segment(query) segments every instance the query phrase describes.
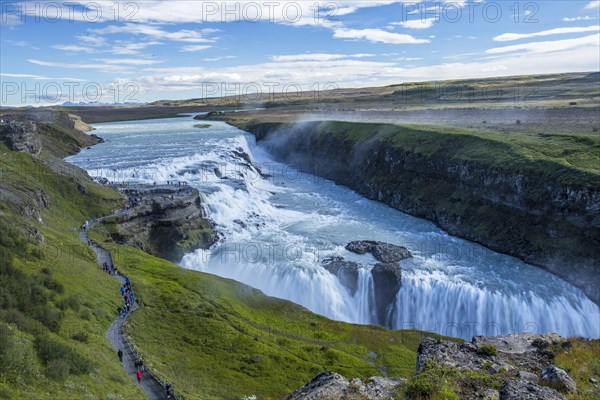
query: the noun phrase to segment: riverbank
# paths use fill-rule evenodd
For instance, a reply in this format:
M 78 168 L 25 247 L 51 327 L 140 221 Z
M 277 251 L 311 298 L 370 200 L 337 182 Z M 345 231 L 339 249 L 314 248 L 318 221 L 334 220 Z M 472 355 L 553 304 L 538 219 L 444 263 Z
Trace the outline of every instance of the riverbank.
M 323 121 L 299 123 L 272 122 L 258 118 L 246 119 L 235 116 L 227 118 L 231 124 L 254 134 L 259 141 L 278 158 L 314 175 L 322 176 L 352 188 L 368 198 L 380 201 L 407 213 L 431 220 L 450 233 L 484 245 L 496 251 L 509 254 L 546 269 L 580 288 L 596 303 L 600 303 L 600 289 L 595 281 L 599 273 L 597 262 L 600 257 L 600 221 L 597 207 L 600 197 L 600 174 L 597 163 L 600 140 L 594 135 L 506 135 L 445 127 Z

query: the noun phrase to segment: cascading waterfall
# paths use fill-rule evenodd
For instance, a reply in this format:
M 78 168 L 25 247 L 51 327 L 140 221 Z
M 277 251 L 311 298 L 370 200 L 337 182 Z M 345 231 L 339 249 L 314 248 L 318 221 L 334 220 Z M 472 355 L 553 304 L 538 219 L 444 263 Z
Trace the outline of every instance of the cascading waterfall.
M 391 328 L 414 328 L 438 332 L 468 339 L 474 334 L 500 334 L 515 331 L 556 332 L 563 335 L 600 336 L 600 309 L 577 289 L 543 270 L 446 234 L 429 222 L 406 215 L 323 179 L 300 173 L 293 168 L 276 162 L 259 146 L 255 146 L 252 136 L 220 122 L 212 122 L 212 128 L 198 130 L 191 118 L 99 124 L 96 133 L 109 140 L 68 159 L 96 177 L 104 177 L 111 181 L 162 182 L 170 180 L 186 181 L 202 193 L 207 213 L 223 235 L 223 239 L 209 251 L 200 250 L 186 255 L 180 263 L 182 267 L 208 272 L 248 284 L 270 295 L 291 300 L 327 317 L 357 323 L 375 322 L 375 287 L 370 270 L 376 261 L 368 255 L 359 256 L 345 250 L 343 245 L 353 240 L 377 240 L 406 246 L 413 252 L 414 258 L 400 262 L 403 271 L 402 286 L 388 312 L 387 325 Z M 357 286 L 354 294 L 322 266 L 321 261 L 328 256 L 341 256 L 364 266 L 358 270 Z M 439 251 L 450 248 L 466 251 Z

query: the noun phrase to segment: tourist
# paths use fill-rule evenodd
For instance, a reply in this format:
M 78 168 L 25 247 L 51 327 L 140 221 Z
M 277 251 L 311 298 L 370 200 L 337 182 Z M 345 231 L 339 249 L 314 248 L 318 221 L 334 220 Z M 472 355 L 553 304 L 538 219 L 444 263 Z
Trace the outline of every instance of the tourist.
M 138 369 L 136 372 L 136 375 L 138 383 L 139 384 L 141 383 L 142 375 L 142 371 Z
M 118 354 L 119 361 L 122 362 L 123 360 L 123 353 L 121 349 L 119 349 L 117 354 Z

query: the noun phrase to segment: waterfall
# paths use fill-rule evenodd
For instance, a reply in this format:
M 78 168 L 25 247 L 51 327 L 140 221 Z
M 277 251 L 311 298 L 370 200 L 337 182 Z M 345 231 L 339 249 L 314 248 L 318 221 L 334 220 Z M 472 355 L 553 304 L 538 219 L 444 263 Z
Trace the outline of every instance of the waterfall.
M 266 294 L 295 302 L 329 318 L 356 323 L 373 323 L 377 320 L 375 312 L 375 287 L 371 273 L 375 259 L 350 253 L 343 248 L 349 241 L 366 239 L 383 241 L 406 246 L 413 252 L 413 259 L 402 261 L 402 284 L 394 303 L 389 305 L 386 322 L 388 329 L 415 328 L 469 339 L 474 334 L 494 335 L 515 332 L 556 332 L 562 335 L 577 335 L 600 338 L 600 309 L 578 289 L 541 269 L 458 238 L 451 237 L 429 222 L 412 217 L 379 203 L 367 200 L 356 193 L 325 180 L 301 173 L 293 168 L 276 162 L 247 134 L 218 121 L 200 133 L 191 118 L 182 120 L 162 120 L 99 124 L 97 133 L 110 140 L 68 159 L 88 170 L 91 176 L 148 183 L 172 180 L 186 181 L 201 192 L 205 210 L 224 238 L 209 251 L 199 250 L 185 256 L 179 264 L 183 267 L 237 280 L 261 290 Z M 340 256 L 363 265 L 358 271 L 356 290 L 354 294 L 321 264 L 327 256 Z M 453 250 L 438 254 L 441 248 Z M 431 254 L 423 249 L 435 249 Z

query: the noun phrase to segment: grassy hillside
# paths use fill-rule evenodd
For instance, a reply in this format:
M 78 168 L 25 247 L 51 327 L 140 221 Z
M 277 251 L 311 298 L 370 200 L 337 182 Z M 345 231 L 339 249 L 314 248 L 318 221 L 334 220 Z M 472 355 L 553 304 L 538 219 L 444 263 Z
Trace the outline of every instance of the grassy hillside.
M 143 394 L 123 370 L 105 335 L 118 303 L 118 282 L 97 268 L 93 253 L 78 240 L 78 228 L 85 219 L 107 212 L 121 202 L 118 194 L 94 184 L 74 169 L 66 176 L 53 172 L 59 165 L 50 166 L 26 153 L 13 153 L 0 144 L 0 232 L 0 282 L 0 398 L 15 399 L 97 399 L 104 398 L 141 399 Z
M 163 378 L 172 381 L 179 392 L 189 399 L 238 399 L 244 396 L 256 395 L 261 399 L 277 399 L 301 386 L 321 370 L 331 369 L 351 378 L 387 374 L 394 376 L 410 377 L 414 374 L 416 351 L 425 333 L 414 331 L 390 331 L 374 326 L 362 326 L 333 321 L 314 314 L 303 308 L 287 301 L 271 298 L 245 285 L 206 274 L 187 270 L 137 250 L 111 243 L 108 233 L 115 227 L 104 225 L 92 231 L 92 238 L 107 245 L 116 256 L 116 263 L 120 270 L 131 276 L 137 292 L 143 299 L 143 308 L 130 319 L 126 331 L 149 364 Z

